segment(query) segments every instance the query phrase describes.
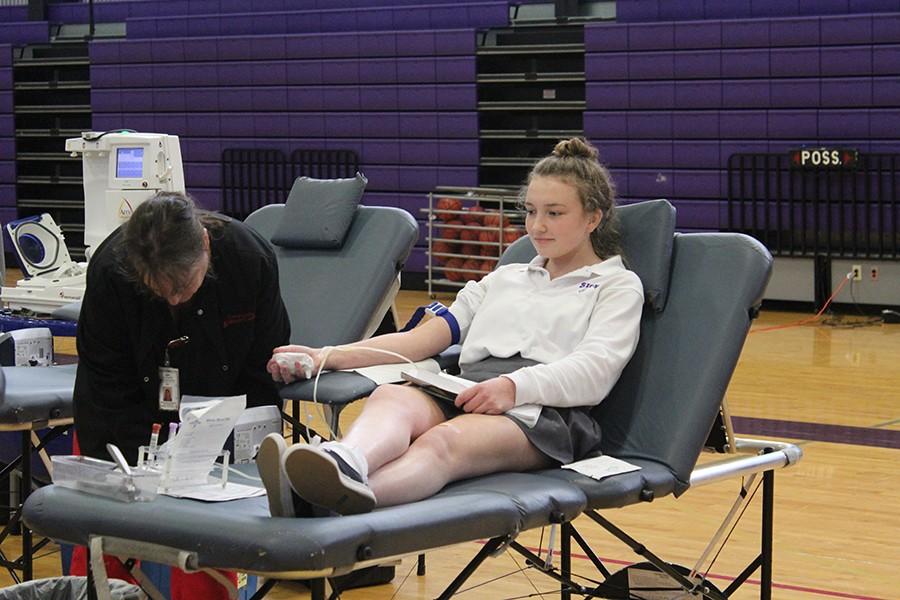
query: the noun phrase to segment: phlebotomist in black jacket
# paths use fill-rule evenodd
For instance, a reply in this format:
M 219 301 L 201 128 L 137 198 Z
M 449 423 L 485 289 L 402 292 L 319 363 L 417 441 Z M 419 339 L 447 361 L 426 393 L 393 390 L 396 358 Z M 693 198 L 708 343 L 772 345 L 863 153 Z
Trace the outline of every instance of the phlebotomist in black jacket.
M 273 348 L 289 342 L 289 320 L 280 295 L 276 260 L 266 241 L 242 223 L 197 209 L 191 199 L 181 194 L 162 193 L 141 204 L 127 223 L 111 234 L 91 256 L 77 334 L 79 361 L 74 396 L 76 429 L 82 454 L 108 459 L 105 443 L 115 442 L 133 465 L 140 445 L 147 445 L 154 422 L 162 425 L 161 443 L 166 439 L 167 423 L 178 420 L 178 403 L 182 395 L 225 396 L 247 394 L 247 407 L 281 403 L 266 365 Z

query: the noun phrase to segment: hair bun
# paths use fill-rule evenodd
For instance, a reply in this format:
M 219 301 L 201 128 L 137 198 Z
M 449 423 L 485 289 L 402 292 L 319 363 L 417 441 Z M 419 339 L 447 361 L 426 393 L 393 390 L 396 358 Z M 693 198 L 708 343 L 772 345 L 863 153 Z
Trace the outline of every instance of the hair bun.
M 598 160 L 599 154 L 598 150 L 586 140 L 581 137 L 576 137 L 567 140 L 563 140 L 557 143 L 553 151 L 553 155 L 561 158 L 568 157 L 582 158 Z

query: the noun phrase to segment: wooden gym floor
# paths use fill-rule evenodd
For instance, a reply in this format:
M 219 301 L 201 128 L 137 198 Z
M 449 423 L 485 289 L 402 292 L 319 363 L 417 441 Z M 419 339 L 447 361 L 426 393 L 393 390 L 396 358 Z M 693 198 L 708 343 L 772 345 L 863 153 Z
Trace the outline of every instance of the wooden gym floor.
M 795 441 L 803 447 L 804 459 L 796 466 L 775 472 L 775 599 L 845 598 L 867 600 L 900 598 L 900 392 L 900 325 L 858 325 L 862 317 L 844 317 L 841 324 L 816 324 L 750 333 L 727 396 L 738 434 Z M 691 567 L 739 492 L 737 479 L 690 490 L 679 499 L 665 498 L 649 504 L 608 512 L 604 515 L 668 561 Z M 435 597 L 479 548 L 477 541 L 427 554 L 427 575 L 416 576 L 414 556 L 401 561 L 391 584 L 344 593 L 346 600 L 406 599 Z M 554 597 L 555 583 L 524 565 L 520 556 L 508 553 L 489 560 L 471 580 L 463 598 Z M 758 552 L 759 500 L 757 496 L 710 571 L 709 579 L 721 590 Z M 575 524 L 613 571 L 640 558 L 583 516 Z M 807 319 L 807 314 L 763 311 L 753 330 Z M 47 548 L 36 562 L 36 577 L 60 575 L 58 552 Z M 309 598 L 301 583 L 281 583 L 267 596 L 274 599 Z M 397 301 L 402 318 L 417 306 L 430 301 L 425 293 L 403 291 Z M 518 540 L 530 548 L 546 547 L 547 532 L 524 532 Z M 572 570 L 585 577 L 598 579 L 590 563 L 576 551 Z M 759 597 L 758 579 L 754 577 L 732 597 L 741 599 Z M 15 553 L 19 539 L 14 538 L 3 545 L 4 554 Z M 75 352 L 70 341 L 57 345 L 57 352 Z M 0 574 L 0 587 L 12 583 L 6 572 Z M 356 414 L 352 408 L 345 412 L 347 423 Z

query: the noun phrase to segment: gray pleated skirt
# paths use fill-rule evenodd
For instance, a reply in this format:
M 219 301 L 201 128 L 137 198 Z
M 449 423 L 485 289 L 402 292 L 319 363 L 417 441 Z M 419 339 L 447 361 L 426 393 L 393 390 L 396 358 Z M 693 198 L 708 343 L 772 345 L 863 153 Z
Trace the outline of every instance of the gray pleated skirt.
M 590 414 L 591 407 L 558 407 L 543 406 L 537 422 L 533 428 L 511 415 L 502 415 L 516 423 L 528 439 L 541 453 L 560 464 L 567 464 L 586 457 L 600 454 L 601 430 L 599 425 Z M 532 365 L 537 363 L 517 355 L 506 359 L 489 358 L 472 365 L 465 366 L 460 376 L 469 380 L 479 382 L 511 372 L 519 368 Z M 466 413 L 446 400 L 434 398 L 448 420 Z

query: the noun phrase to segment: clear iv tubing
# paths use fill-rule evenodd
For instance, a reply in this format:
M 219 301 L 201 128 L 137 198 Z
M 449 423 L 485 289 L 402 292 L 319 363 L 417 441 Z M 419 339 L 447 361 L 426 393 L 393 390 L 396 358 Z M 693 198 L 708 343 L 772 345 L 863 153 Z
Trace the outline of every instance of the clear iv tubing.
M 319 380 L 328 358 L 332 352 L 350 352 L 358 350 L 364 350 L 383 354 L 398 358 L 402 361 L 414 366 L 415 362 L 403 355 L 389 350 L 364 346 L 343 347 L 331 346 L 326 346 L 322 351 L 322 357 L 318 368 L 316 374 L 313 387 L 312 402 L 317 408 L 318 415 L 324 422 L 332 439 L 337 439 L 337 433 L 333 431 L 329 422 L 325 417 L 324 412 L 317 399 L 317 392 Z M 311 440 L 308 420 L 305 424 L 307 439 Z

